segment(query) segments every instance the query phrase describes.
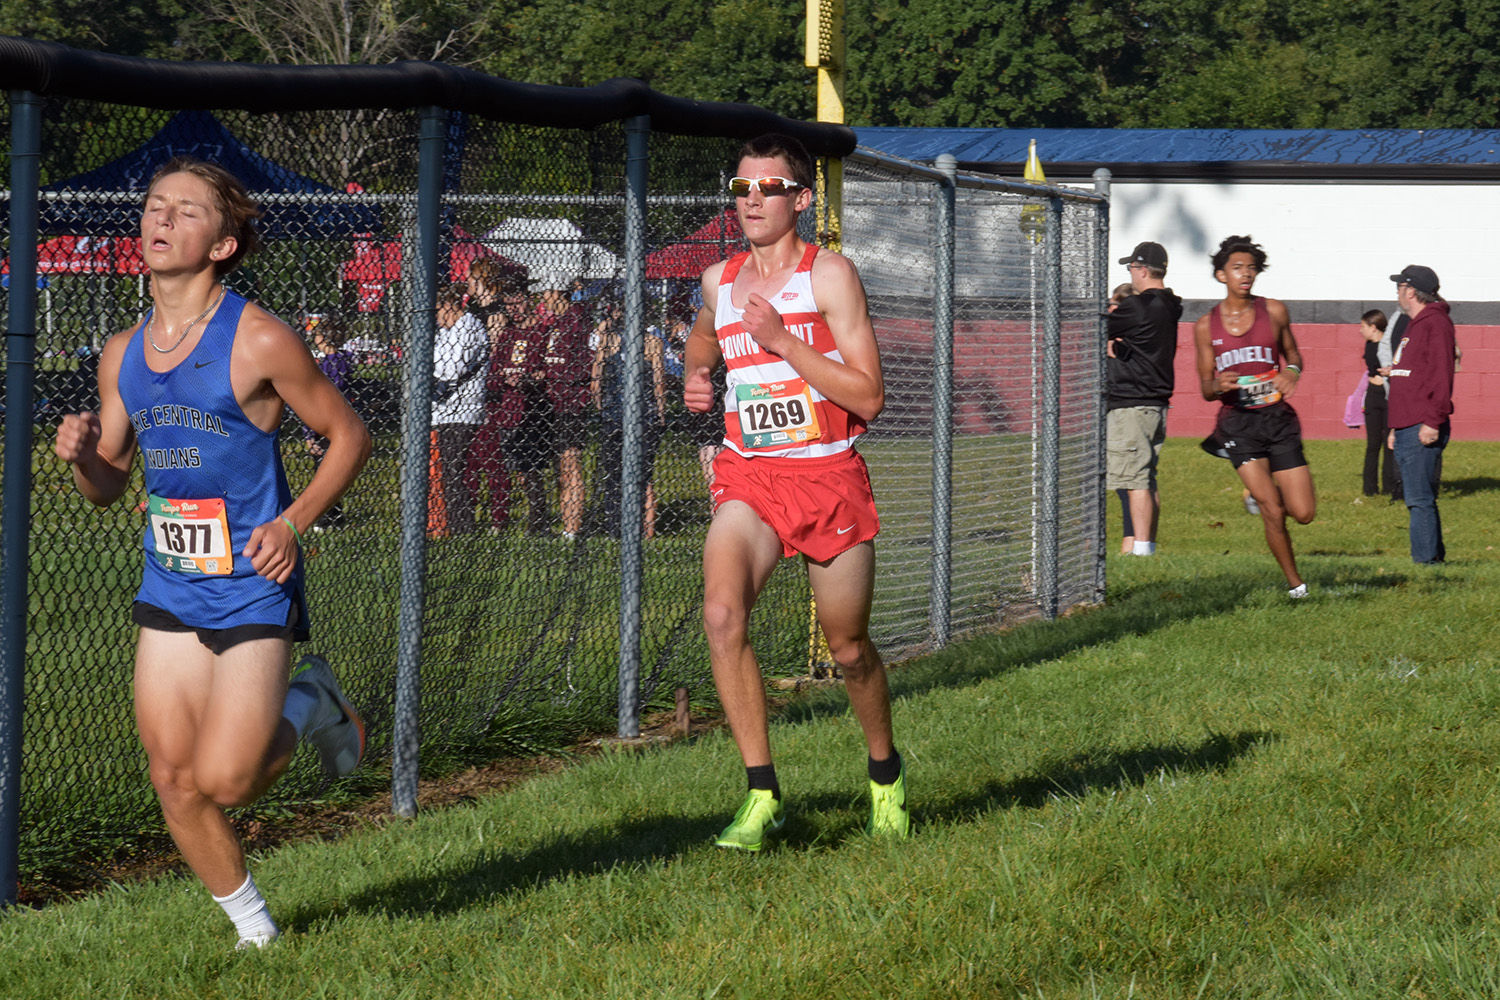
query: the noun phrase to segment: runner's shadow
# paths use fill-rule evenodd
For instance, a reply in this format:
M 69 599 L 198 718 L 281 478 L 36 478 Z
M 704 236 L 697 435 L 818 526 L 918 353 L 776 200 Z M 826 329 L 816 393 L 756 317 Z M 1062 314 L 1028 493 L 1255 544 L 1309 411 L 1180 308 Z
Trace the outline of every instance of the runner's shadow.
M 706 847 L 723 826 L 726 814 L 721 810 L 694 816 L 650 816 L 636 821 L 607 824 L 536 843 L 519 853 L 481 845 L 412 859 L 411 874 L 368 886 L 335 906 L 320 900 L 288 910 L 284 926 L 305 933 L 344 913 L 363 913 L 390 916 L 439 916 L 493 903 L 497 897 L 534 892 L 556 881 L 601 875 L 617 867 L 665 862 L 695 848 Z M 558 810 L 567 808 L 566 803 L 556 803 Z
M 1239 760 L 1279 740 L 1272 732 L 1244 731 L 1229 735 L 1211 733 L 1197 745 L 1170 744 L 1149 746 L 1128 750 L 1100 748 L 1085 751 L 1047 764 L 1036 772 L 1006 781 L 991 781 L 975 793 L 922 807 L 922 817 L 929 822 L 952 822 L 1002 808 L 1040 808 L 1054 799 L 1083 797 L 1091 793 L 1138 787 L 1162 777 L 1222 773 Z
M 1232 735 L 1211 734 L 1198 745 L 1168 744 L 1125 750 L 1096 748 L 1045 764 L 1032 773 L 1005 780 L 988 781 L 969 792 L 945 799 L 920 799 L 913 802 L 913 825 L 920 835 L 921 826 L 963 822 L 1000 810 L 1017 808 L 1038 809 L 1055 800 L 1083 798 L 1088 795 L 1141 786 L 1165 778 L 1223 772 L 1241 758 L 1278 741 L 1274 732 L 1243 731 Z M 829 794 L 799 801 L 789 819 L 784 840 L 788 848 L 809 847 L 816 843 L 836 842 L 858 834 L 864 826 L 864 803 L 851 811 L 849 797 Z M 823 811 L 846 817 L 841 819 L 815 815 Z

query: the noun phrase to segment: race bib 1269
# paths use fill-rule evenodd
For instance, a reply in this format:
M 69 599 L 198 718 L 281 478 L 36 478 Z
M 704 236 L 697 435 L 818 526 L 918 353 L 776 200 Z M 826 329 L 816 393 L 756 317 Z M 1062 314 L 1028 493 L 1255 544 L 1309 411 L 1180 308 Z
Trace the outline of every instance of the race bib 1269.
M 148 497 L 148 515 L 155 548 L 156 559 L 168 570 L 189 574 L 226 575 L 231 573 L 233 568 L 226 508 L 224 499 L 167 499 L 153 494 Z
M 822 434 L 809 389 L 804 380 L 797 379 L 782 382 L 736 386 L 737 410 L 743 448 L 753 450 L 777 450 L 795 447 L 819 440 Z

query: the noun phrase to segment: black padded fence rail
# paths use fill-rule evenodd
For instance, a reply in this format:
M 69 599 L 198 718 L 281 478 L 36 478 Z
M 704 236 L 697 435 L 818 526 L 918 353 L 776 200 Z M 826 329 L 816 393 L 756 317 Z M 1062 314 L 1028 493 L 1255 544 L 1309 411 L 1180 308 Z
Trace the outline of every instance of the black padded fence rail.
M 0 89 L 29 91 L 43 97 L 83 99 L 169 110 L 233 109 L 257 112 L 439 107 L 517 124 L 586 129 L 640 115 L 650 116 L 653 132 L 747 139 L 773 130 L 794 136 L 816 156 L 844 157 L 855 149 L 854 131 L 846 126 L 788 119 L 753 105 L 689 100 L 660 94 L 639 80 L 615 78 L 586 89 L 518 83 L 433 61 L 406 61 L 380 66 L 303 66 L 172 62 L 84 51 L 51 42 L 0 36 Z

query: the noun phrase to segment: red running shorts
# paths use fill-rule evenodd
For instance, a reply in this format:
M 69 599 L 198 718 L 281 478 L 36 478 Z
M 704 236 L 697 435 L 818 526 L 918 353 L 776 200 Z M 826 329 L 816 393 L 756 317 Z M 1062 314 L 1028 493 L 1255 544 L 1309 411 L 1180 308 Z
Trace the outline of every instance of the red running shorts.
M 825 562 L 878 534 L 880 525 L 864 457 L 852 449 L 828 458 L 791 459 L 762 456 L 748 459 L 727 448 L 714 461 L 715 480 L 711 490 L 715 512 L 723 504 L 734 499 L 746 503 L 779 536 L 786 557 L 800 553 L 814 562 Z

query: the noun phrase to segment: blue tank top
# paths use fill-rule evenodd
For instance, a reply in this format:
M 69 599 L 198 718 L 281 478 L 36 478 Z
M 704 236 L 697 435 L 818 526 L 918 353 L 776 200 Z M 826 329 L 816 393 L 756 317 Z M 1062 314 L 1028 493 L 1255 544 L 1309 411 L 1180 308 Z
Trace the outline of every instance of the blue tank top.
M 302 559 L 285 585 L 257 575 L 249 558 L 240 554 L 254 528 L 278 517 L 292 501 L 279 450 L 279 430 L 263 431 L 247 418 L 233 393 L 229 374 L 233 345 L 246 299 L 228 291 L 191 353 L 168 372 L 155 372 L 146 365 L 145 321 L 130 338 L 120 366 L 119 391 L 142 453 L 148 499 L 144 578 L 136 600 L 159 607 L 193 628 L 220 629 L 259 624 L 285 626 L 294 603 L 299 632 L 308 625 Z

